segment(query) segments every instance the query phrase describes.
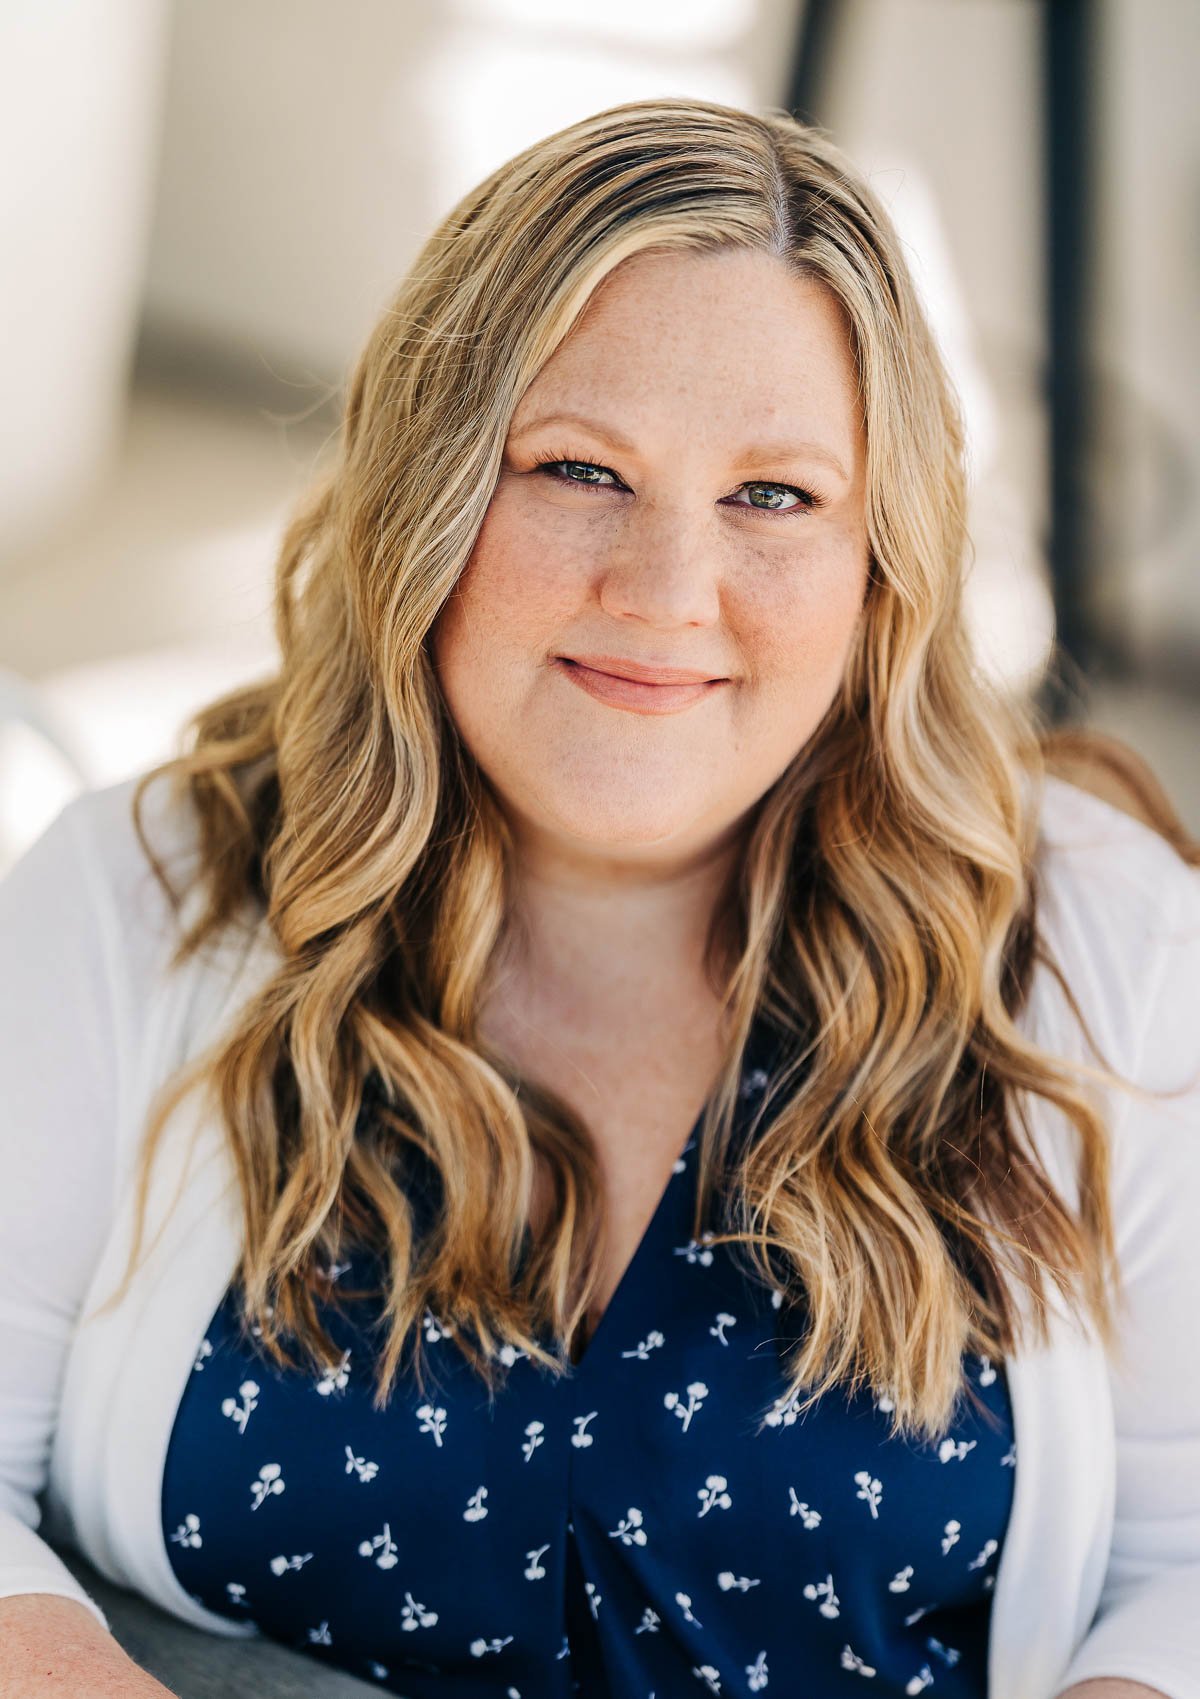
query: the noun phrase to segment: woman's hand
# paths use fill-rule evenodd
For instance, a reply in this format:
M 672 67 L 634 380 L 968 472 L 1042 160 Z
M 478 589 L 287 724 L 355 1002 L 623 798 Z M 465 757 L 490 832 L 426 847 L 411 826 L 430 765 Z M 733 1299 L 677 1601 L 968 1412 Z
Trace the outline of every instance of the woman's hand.
M 1123 1678 L 1097 1678 L 1074 1684 L 1060 1695 L 1058 1699 L 1169 1699 L 1161 1691 Z
M 74 1599 L 48 1594 L 23 1594 L 0 1598 L 0 1699 L 174 1699 L 169 1690 L 131 1660 L 116 1640 L 87 1608 Z

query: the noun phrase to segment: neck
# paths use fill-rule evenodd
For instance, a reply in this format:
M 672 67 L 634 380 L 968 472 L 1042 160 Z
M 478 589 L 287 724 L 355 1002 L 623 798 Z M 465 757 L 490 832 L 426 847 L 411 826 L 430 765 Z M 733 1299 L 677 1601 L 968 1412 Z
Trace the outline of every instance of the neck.
M 508 933 L 497 960 L 495 984 L 500 997 L 519 988 L 534 1007 L 563 1021 L 606 1025 L 645 1018 L 641 1012 L 667 998 L 680 1010 L 710 1008 L 718 999 L 707 978 L 705 955 L 709 928 L 717 905 L 725 900 L 741 843 L 728 838 L 695 853 L 653 863 L 625 861 L 610 855 L 587 856 L 572 848 L 561 851 L 541 840 L 523 845 Z

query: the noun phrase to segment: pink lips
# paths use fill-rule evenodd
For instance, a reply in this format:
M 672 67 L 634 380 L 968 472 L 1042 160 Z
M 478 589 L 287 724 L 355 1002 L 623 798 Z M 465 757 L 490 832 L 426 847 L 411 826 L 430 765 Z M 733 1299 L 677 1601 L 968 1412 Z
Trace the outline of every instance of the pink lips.
M 612 676 L 653 684 L 687 684 L 720 681 L 721 677 L 710 672 L 641 662 L 616 655 L 589 653 L 559 657 Z
M 729 680 L 682 674 L 683 682 L 652 682 L 610 674 L 598 668 L 564 657 L 556 657 L 554 664 L 561 673 L 594 698 L 610 705 L 645 714 L 661 714 L 679 711 L 721 687 Z M 676 680 L 681 676 L 678 669 L 642 669 L 638 672 L 674 673 Z M 633 668 L 631 663 L 615 663 Z

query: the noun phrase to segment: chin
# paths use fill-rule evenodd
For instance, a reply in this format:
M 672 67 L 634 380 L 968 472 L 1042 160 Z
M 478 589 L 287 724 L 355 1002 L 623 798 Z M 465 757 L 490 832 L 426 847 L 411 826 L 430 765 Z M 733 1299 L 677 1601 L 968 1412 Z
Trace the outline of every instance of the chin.
M 557 798 L 552 802 L 542 797 L 539 807 L 525 812 L 541 833 L 552 834 L 574 849 L 617 854 L 700 847 L 720 833 L 720 826 L 703 824 L 711 809 L 711 799 L 680 799 L 677 808 L 664 807 L 660 797 L 656 806 L 648 807 L 646 794 L 604 807 L 593 791 L 589 796 L 572 799 Z

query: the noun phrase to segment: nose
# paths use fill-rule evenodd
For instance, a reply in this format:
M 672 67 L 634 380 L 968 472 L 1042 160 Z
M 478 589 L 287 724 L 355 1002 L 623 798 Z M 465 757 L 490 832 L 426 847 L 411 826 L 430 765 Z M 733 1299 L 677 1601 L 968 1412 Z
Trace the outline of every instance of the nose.
M 708 626 L 719 622 L 721 611 L 721 574 L 714 553 L 681 523 L 646 520 L 622 531 L 598 566 L 596 589 L 602 608 L 615 619 L 637 621 L 666 631 L 692 625 Z

